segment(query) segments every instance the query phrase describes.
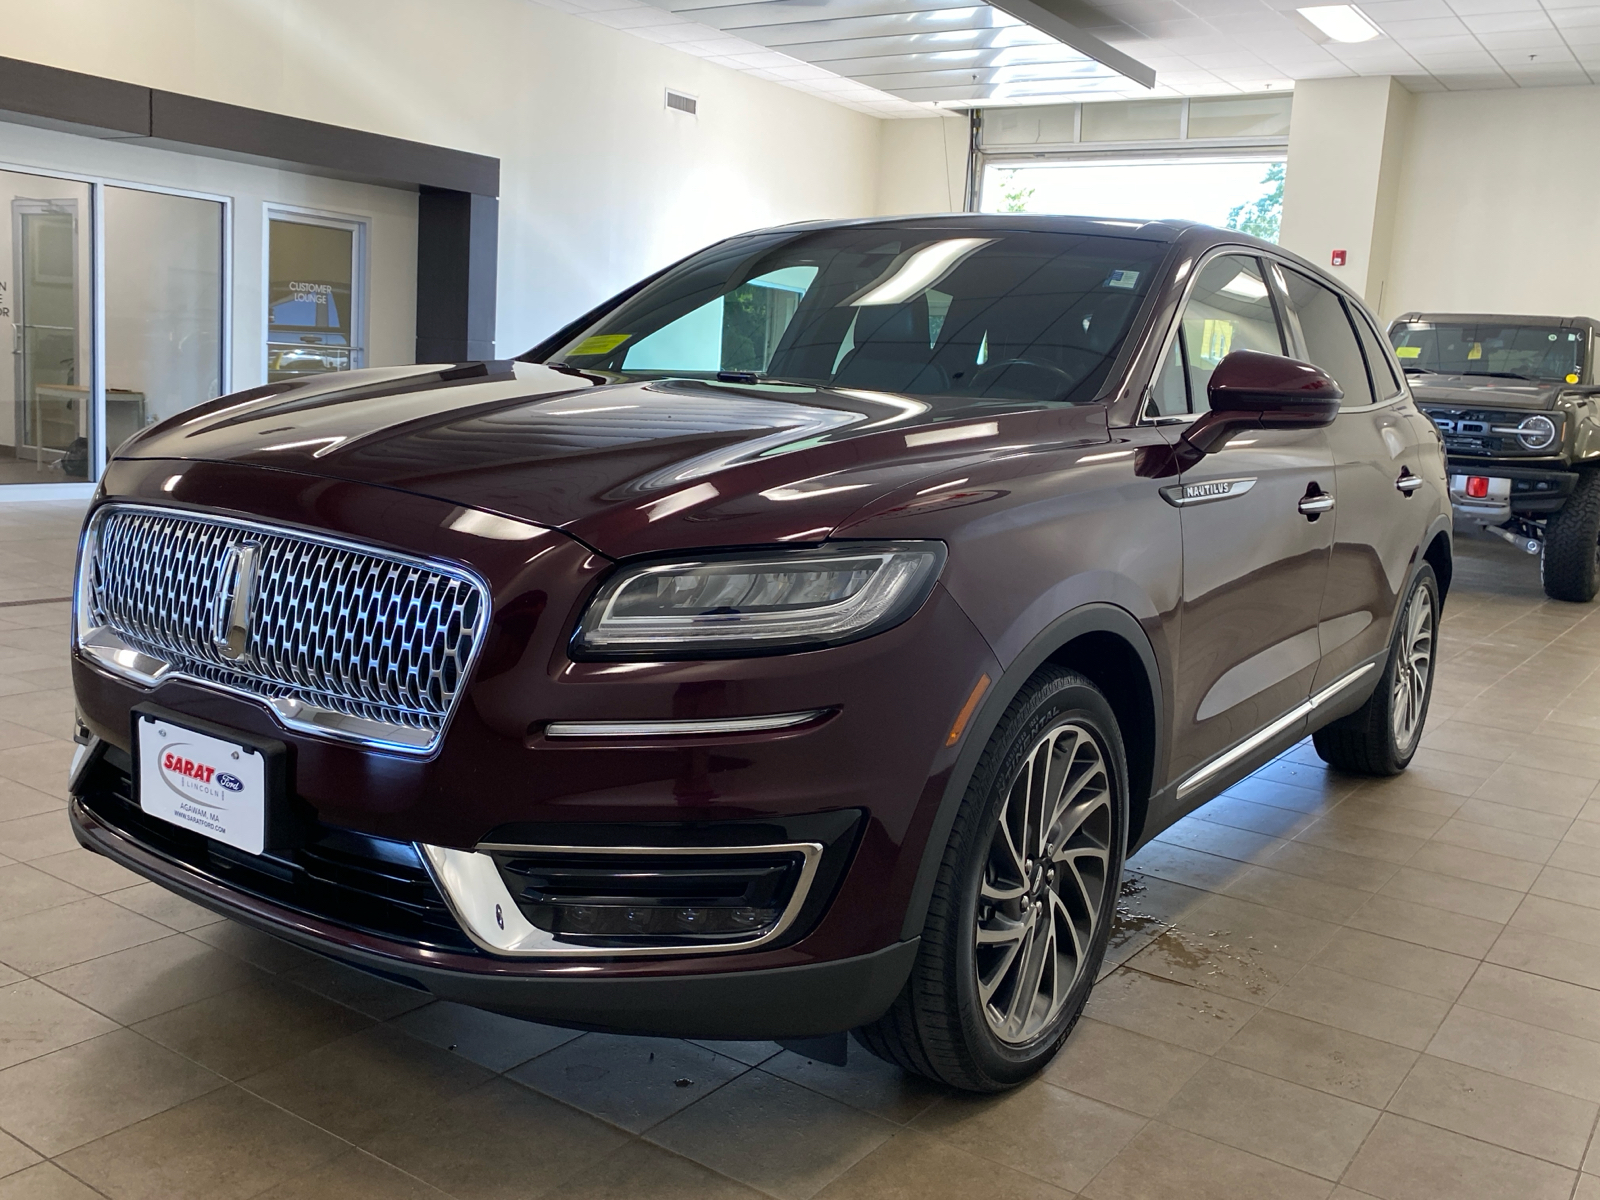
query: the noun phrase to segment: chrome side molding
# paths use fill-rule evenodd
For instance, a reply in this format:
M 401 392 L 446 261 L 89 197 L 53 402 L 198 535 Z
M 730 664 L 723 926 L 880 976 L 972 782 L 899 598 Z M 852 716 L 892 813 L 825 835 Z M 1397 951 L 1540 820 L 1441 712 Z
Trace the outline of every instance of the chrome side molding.
M 696 955 L 750 950 L 769 943 L 789 929 L 799 915 L 814 880 L 824 847 L 816 842 L 724 847 L 627 847 L 519 846 L 485 843 L 478 849 L 467 851 L 420 843 L 414 843 L 457 921 L 475 944 L 490 954 L 516 958 L 621 957 Z M 777 922 L 755 937 L 730 942 L 641 946 L 596 946 L 566 941 L 528 921 L 506 887 L 498 866 L 486 849 L 508 852 L 579 854 L 595 856 L 599 860 L 625 860 L 630 856 L 722 856 L 792 854 L 802 858 L 801 873 Z
M 1368 662 L 1350 672 L 1276 720 L 1195 770 L 1178 784 L 1176 795 L 1180 800 L 1192 793 L 1213 777 L 1231 767 L 1346 690 L 1379 665 L 1375 662 Z
M 622 739 L 695 736 L 764 732 L 793 728 L 818 720 L 827 715 L 828 708 L 791 713 L 725 718 L 642 721 L 552 721 L 544 728 L 544 736 L 549 739 L 610 738 Z

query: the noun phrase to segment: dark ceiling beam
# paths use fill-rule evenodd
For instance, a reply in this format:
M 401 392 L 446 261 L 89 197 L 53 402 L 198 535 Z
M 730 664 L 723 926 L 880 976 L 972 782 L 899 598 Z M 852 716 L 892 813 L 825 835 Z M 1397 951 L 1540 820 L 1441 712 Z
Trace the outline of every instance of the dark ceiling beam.
M 993 6 L 1074 49 L 1146 88 L 1154 88 L 1156 71 L 1081 28 L 1064 14 L 1074 12 L 1073 8 L 1063 5 L 1058 8 L 1056 0 L 986 0 Z
M 163 148 L 414 191 L 424 186 L 489 196 L 499 195 L 499 164 L 496 158 L 146 87 L 9 58 L 0 58 L 0 118 L 91 136 L 146 143 Z

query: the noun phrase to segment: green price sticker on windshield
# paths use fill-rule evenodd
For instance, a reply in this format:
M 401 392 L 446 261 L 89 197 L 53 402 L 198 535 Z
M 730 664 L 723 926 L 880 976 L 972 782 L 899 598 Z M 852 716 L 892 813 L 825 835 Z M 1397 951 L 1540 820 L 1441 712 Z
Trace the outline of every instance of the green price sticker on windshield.
M 1400 346 L 1395 349 L 1396 356 L 1401 359 L 1414 359 L 1420 357 L 1421 347 L 1417 346 Z

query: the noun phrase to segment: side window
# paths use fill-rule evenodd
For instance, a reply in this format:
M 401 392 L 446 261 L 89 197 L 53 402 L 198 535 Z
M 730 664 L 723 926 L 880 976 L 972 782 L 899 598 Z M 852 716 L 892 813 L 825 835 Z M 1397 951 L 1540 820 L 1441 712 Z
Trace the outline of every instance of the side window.
M 1309 361 L 1332 377 L 1344 393 L 1344 407 L 1370 406 L 1374 401 L 1365 361 L 1343 301 L 1334 291 L 1294 270 L 1284 270 L 1282 274 L 1304 340 Z
M 1376 333 L 1371 324 L 1362 314 L 1356 313 L 1354 317 L 1359 337 L 1368 362 L 1370 374 L 1379 402 L 1391 399 L 1403 392 L 1403 386 L 1388 352 L 1387 344 Z
M 1181 318 L 1180 335 L 1182 339 L 1193 412 L 1207 409 L 1207 385 L 1218 363 L 1232 351 L 1246 349 L 1281 355 L 1285 352 L 1270 296 L 1257 259 L 1240 255 L 1223 255 L 1212 260 L 1200 273 Z
M 1151 392 L 1148 416 L 1157 418 L 1186 415 L 1190 410 L 1182 353 L 1182 336 L 1174 338 L 1168 354 L 1157 376 Z

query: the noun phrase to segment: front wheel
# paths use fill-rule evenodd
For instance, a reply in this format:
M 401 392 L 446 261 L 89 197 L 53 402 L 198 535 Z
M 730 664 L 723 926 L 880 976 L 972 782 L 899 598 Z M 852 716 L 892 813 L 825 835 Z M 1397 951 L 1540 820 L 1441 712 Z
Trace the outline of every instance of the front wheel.
M 1405 601 L 1383 673 L 1370 699 L 1358 710 L 1314 732 L 1313 742 L 1318 755 L 1330 765 L 1351 773 L 1381 776 L 1396 775 L 1410 763 L 1421 739 L 1432 689 L 1440 606 L 1437 579 L 1430 565 L 1419 569 Z
M 1562 509 L 1547 522 L 1542 565 L 1543 584 L 1547 595 L 1554 599 L 1587 604 L 1600 592 L 1600 469 L 1590 469 L 1582 473 L 1572 495 Z
M 1014 1086 L 1037 1072 L 1057 1053 L 1080 1014 L 1105 955 L 1125 851 L 1128 806 L 1124 749 L 1115 719 L 1105 698 L 1087 678 L 1061 668 L 1045 668 L 1015 698 L 988 744 L 961 804 L 938 874 L 916 964 L 900 996 L 885 1017 L 855 1033 L 858 1041 L 878 1056 L 925 1077 L 965 1090 L 991 1092 Z

